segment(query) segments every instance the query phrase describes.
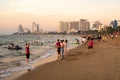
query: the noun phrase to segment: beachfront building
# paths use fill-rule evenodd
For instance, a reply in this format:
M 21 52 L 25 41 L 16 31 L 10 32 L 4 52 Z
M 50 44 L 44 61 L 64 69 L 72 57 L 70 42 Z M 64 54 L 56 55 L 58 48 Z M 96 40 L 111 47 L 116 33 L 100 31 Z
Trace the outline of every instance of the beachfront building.
M 80 31 L 86 31 L 90 30 L 90 22 L 89 22 L 85 19 L 80 19 L 80 24 L 79 22 L 80 26 L 79 24 L 80 28 Z
M 111 21 L 110 25 L 111 23 L 112 27 L 114 28 L 118 27 L 118 21 L 116 20 L 112 21 Z
M 34 21 L 32 24 L 32 33 L 36 32 L 35 31 L 36 23 Z
M 69 31 L 69 22 L 65 22 L 61 21 L 59 23 L 59 30 L 57 31 L 61 32 L 65 32 Z
M 81 19 L 80 21 L 76 21 L 66 22 L 60 21 L 59 26 L 59 27 L 58 31 L 61 32 L 68 32 L 66 33 L 72 32 L 85 31 L 91 30 L 90 29 L 90 22 L 89 22 L 85 19 Z
M 79 29 L 79 22 L 77 21 L 72 21 L 74 22 L 70 22 L 69 29 L 69 31 L 74 30 L 78 31 Z
M 86 31 L 89 31 L 90 29 L 90 22 L 87 21 L 86 24 Z
M 118 27 L 119 23 L 119 20 L 113 20 L 115 21 L 111 21 L 110 25 L 114 28 Z
M 39 28 L 39 24 L 36 24 L 34 21 L 32 24 L 32 33 L 35 34 L 39 34 L 40 30 Z
M 102 28 L 102 23 L 99 21 L 95 21 L 93 25 L 93 29 L 96 30 L 100 31 Z
M 24 30 L 22 25 L 19 25 L 18 29 L 18 33 L 24 33 Z
M 39 32 L 39 23 L 38 25 L 37 23 L 35 32 Z
M 103 28 L 104 31 L 106 31 L 106 30 L 109 26 L 108 25 L 104 25 Z
M 120 20 L 118 20 L 118 26 L 120 26 Z

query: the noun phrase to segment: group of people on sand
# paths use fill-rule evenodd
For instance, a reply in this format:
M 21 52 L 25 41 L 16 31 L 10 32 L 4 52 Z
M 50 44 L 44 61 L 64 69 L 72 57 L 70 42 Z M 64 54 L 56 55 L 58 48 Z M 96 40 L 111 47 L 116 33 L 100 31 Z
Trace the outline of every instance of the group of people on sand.
M 56 43 L 57 50 L 58 54 L 58 60 L 63 59 L 64 59 L 64 56 L 67 52 L 67 43 L 68 41 L 67 40 L 63 41 L 65 40 L 60 40 L 58 39 Z M 28 64 L 30 56 L 30 45 L 31 44 L 27 43 L 25 49 L 26 47 L 26 63 Z
M 65 40 L 66 41 L 57 39 L 56 45 L 58 56 L 58 60 L 63 59 L 64 59 L 64 56 L 67 52 L 67 42 L 69 41 Z
M 68 41 L 67 40 L 63 40 L 57 39 L 56 45 L 58 56 L 58 60 L 64 59 L 64 55 L 67 54 L 67 45 Z M 26 44 L 26 62 L 28 63 L 29 62 L 30 54 L 30 44 Z M 91 37 L 88 41 L 88 49 L 93 49 L 93 39 Z

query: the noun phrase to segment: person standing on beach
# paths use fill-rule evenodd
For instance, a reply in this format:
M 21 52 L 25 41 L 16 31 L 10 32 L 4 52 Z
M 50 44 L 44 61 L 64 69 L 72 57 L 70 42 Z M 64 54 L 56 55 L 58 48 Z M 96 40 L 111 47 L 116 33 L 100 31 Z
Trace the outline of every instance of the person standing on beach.
M 91 38 L 88 42 L 88 47 L 89 51 L 91 48 L 93 50 L 93 39 Z M 94 52 L 95 51 L 93 51 L 93 52 Z
M 26 44 L 26 60 L 27 64 L 28 64 L 30 56 L 30 49 L 29 48 L 30 44 Z
M 61 51 L 60 48 L 61 48 L 59 38 L 56 43 L 56 46 L 58 54 L 58 59 L 59 61 L 61 57 L 60 52 Z
M 67 42 L 69 41 L 65 40 L 64 43 L 64 51 L 66 55 L 67 53 Z
M 64 40 L 61 40 L 60 47 L 61 45 L 61 51 L 62 59 L 64 59 L 64 42 L 63 44 Z

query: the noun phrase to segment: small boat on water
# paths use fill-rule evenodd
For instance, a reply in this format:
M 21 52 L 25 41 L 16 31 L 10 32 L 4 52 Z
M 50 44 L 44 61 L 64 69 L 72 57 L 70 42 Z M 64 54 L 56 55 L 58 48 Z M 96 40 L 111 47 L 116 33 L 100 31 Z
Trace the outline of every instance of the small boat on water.
M 23 48 L 18 45 L 14 45 L 13 43 L 9 45 L 8 48 L 10 50 L 21 50 Z
M 21 47 L 8 47 L 9 50 L 21 50 L 23 48 Z

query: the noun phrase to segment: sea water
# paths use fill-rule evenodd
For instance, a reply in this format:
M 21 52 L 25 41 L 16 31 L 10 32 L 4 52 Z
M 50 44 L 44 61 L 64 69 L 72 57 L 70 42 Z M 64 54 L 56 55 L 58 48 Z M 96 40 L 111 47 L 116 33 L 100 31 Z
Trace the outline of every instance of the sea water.
M 12 73 L 17 72 L 24 70 L 26 70 L 32 67 L 32 64 L 48 57 L 52 55 L 57 53 L 56 50 L 55 44 L 57 40 L 57 39 L 64 40 L 62 39 L 67 40 L 68 40 L 68 48 L 74 48 L 75 46 L 76 45 L 70 43 L 76 39 L 79 39 L 81 43 L 81 37 L 77 35 L 0 35 L 0 80 L 4 80 L 4 79 L 12 74 Z M 30 53 L 31 53 L 29 65 L 26 65 L 25 47 L 25 45 L 26 43 L 30 43 Z M 22 50 L 10 50 L 7 48 L 10 43 L 15 43 L 13 44 L 18 45 L 22 47 Z

